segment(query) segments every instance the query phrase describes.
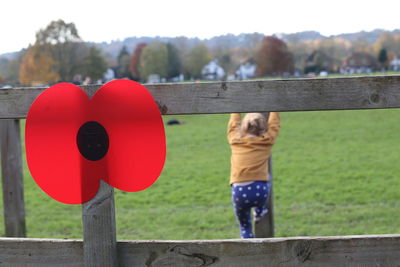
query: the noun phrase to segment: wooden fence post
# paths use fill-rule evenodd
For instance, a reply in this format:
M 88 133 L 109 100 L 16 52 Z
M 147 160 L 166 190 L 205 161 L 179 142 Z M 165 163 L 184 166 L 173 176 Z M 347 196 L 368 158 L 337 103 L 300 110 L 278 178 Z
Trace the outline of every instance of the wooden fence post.
M 114 194 L 114 189 L 105 182 L 101 181 L 99 190 L 96 196 L 91 200 L 83 204 L 82 208 L 84 251 L 84 266 L 108 266 L 112 267 L 117 266 L 117 255 L 116 236 L 115 217 Z
M 24 206 L 23 183 L 22 158 L 21 146 L 20 127 L 19 120 L 10 119 L 8 120 L 0 120 L 0 135 L 1 157 L 2 180 L 3 196 L 4 221 L 5 223 L 5 237 L 26 237 L 25 210 Z
M 270 156 L 268 164 L 269 164 L 270 186 L 270 194 L 269 194 L 267 203 L 268 213 L 260 220 L 254 223 L 255 231 L 255 237 L 258 238 L 263 238 L 274 237 L 274 223 L 273 196 L 273 183 L 272 162 L 272 156 Z
M 95 266 L 115 267 L 118 266 L 117 253 L 115 215 L 114 192 L 114 188 L 101 180 L 99 190 L 94 198 L 82 205 L 83 238 L 84 266 L 90 267 Z M 99 88 L 99 86 L 93 85 L 82 87 L 89 97 L 92 97 Z

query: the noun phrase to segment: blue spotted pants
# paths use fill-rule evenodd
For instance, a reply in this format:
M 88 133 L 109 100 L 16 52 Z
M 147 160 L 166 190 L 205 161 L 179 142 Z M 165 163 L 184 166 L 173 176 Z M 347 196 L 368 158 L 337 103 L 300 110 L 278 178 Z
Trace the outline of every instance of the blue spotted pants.
M 260 219 L 263 216 L 268 212 L 267 207 L 266 209 L 270 186 L 269 182 L 255 181 L 245 185 L 240 185 L 232 184 L 232 201 L 235 213 L 240 226 L 240 234 L 241 238 L 252 238 L 254 237 L 252 229 L 251 216 L 250 212 L 253 207 L 255 211 L 254 215 L 256 220 Z

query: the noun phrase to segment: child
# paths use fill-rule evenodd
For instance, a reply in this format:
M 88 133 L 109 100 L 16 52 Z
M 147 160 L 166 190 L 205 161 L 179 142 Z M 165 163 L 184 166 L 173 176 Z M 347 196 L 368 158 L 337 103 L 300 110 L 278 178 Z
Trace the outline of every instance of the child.
M 255 208 L 255 220 L 258 220 L 267 213 L 266 204 L 269 192 L 268 161 L 271 154 L 272 147 L 278 134 L 280 127 L 280 118 L 278 112 L 271 112 L 268 121 L 262 113 L 248 113 L 241 122 L 241 115 L 237 113 L 231 115 L 229 120 L 227 137 L 231 148 L 231 169 L 230 184 L 232 188 L 232 201 L 235 213 L 240 225 L 240 234 L 242 238 L 252 238 L 253 236 L 250 212 L 253 207 Z

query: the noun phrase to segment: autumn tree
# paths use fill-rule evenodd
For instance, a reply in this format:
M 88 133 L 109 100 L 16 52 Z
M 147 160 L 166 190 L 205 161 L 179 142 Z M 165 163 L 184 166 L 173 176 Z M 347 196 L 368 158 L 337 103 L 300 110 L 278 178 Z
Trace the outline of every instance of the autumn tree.
M 187 58 L 189 51 L 200 41 L 196 40 L 198 39 L 192 40 L 186 37 L 180 36 L 182 37 L 177 37 L 170 40 L 170 43 L 175 46 L 178 50 L 179 62 L 180 60 L 181 66 L 181 73 L 186 74 L 188 73 L 185 69 L 185 62 Z
M 24 49 L 19 52 L 11 59 L 4 58 L 0 58 L 0 74 L 8 84 L 17 84 L 19 80 L 19 72 L 21 61 L 23 56 L 26 51 L 26 49 Z
M 378 61 L 383 69 L 386 69 L 388 60 L 388 56 L 387 51 L 385 48 L 381 48 L 381 50 L 379 52 L 378 57 Z
M 241 47 L 234 47 L 230 52 L 230 64 L 234 71 L 236 71 L 237 67 L 244 63 L 248 62 L 249 63 L 254 64 L 255 53 L 251 52 L 251 54 L 248 49 L 245 49 Z M 228 67 L 227 71 L 228 71 L 232 72 Z
M 228 73 L 232 73 L 236 70 L 234 69 L 241 63 L 237 64 L 237 62 L 235 65 L 233 55 L 231 49 L 225 48 L 227 49 L 221 49 L 216 52 L 215 52 L 213 57 L 217 59 L 218 60 L 218 64 Z
M 333 59 L 327 55 L 322 51 L 318 50 L 314 50 L 308 57 L 305 62 L 304 74 L 305 73 L 309 73 L 311 72 L 318 73 L 322 71 L 332 71 L 332 67 L 333 63 L 332 64 Z
M 178 50 L 175 45 L 174 45 L 171 43 L 167 43 L 168 58 L 167 69 L 168 67 L 167 74 L 167 78 L 172 78 L 178 76 L 181 72 L 181 63 Z
M 188 53 L 185 61 L 184 62 L 184 67 L 188 75 L 193 78 L 198 79 L 196 78 L 201 78 L 201 73 L 202 69 L 211 59 L 210 53 L 209 53 L 208 49 L 204 43 L 200 43 L 191 49 Z
M 212 56 L 212 58 L 217 59 L 218 65 L 222 67 L 226 72 L 234 72 L 236 66 L 234 66 L 233 61 L 231 50 L 235 45 L 236 39 L 236 37 L 232 34 L 221 35 L 223 36 L 214 37 L 212 41 L 212 42 L 207 45 L 209 45 L 209 49 Z
M 73 42 L 80 42 L 82 41 L 79 35 L 76 27 L 74 23 L 67 23 L 60 19 L 56 21 L 51 21 L 49 25 L 44 29 L 39 30 L 36 34 L 36 42 L 41 45 L 50 44 L 56 45 L 57 44 Z
M 107 64 L 100 50 L 94 46 L 89 47 L 89 52 L 88 54 L 84 59 L 81 69 L 83 75 L 89 77 L 93 80 L 97 80 L 102 78 L 104 73 L 107 69 Z
M 299 71 L 303 71 L 304 68 L 308 58 L 312 54 L 314 47 L 311 42 L 305 41 L 301 41 L 297 42 L 287 42 L 288 48 L 291 52 L 293 56 L 293 58 L 294 68 Z
M 145 80 L 145 77 L 142 78 L 139 71 L 140 59 L 143 49 L 148 45 L 145 43 L 138 43 L 134 51 L 131 56 L 129 66 L 129 71 L 131 76 L 133 80 L 139 81 L 141 80 Z
M 281 75 L 285 73 L 293 71 L 293 57 L 287 46 L 285 42 L 273 36 L 267 36 L 262 40 L 258 50 L 256 59 L 257 65 L 257 76 L 274 75 Z
M 6 83 L 8 77 L 7 77 L 9 72 L 9 68 L 11 64 L 11 60 L 4 58 L 0 57 L 0 75 L 1 79 L 0 84 L 2 83 Z
M 327 56 L 327 61 L 325 62 L 326 70 L 335 72 L 339 71 L 342 64 L 343 60 L 350 52 L 351 44 L 346 40 L 342 38 L 327 38 L 318 40 L 316 50 L 321 52 Z
M 82 62 L 82 54 L 78 52 L 83 45 L 82 40 L 79 35 L 76 27 L 74 23 L 67 23 L 62 20 L 56 20 L 58 21 L 53 21 L 44 29 L 39 30 L 36 35 L 36 41 L 35 45 L 43 48 L 46 52 L 57 64 L 56 72 L 57 72 L 61 80 L 66 81 L 72 80 L 72 78 Z
M 9 64 L 9 60 L 5 58 L 1 58 L 0 56 L 0 74 L 2 77 L 6 77 L 4 76 L 6 75 Z
M 140 60 L 139 71 L 142 79 L 147 79 L 149 75 L 153 74 L 157 74 L 161 77 L 167 77 L 168 71 L 168 49 L 166 44 L 158 42 L 154 42 L 154 43 L 147 45 L 143 50 L 141 54 Z
M 265 36 L 259 33 L 253 33 L 251 34 L 245 34 L 243 35 L 244 39 L 241 54 L 242 52 L 242 58 L 241 62 L 250 61 L 255 60 L 257 52 L 258 47 L 261 41 L 264 37 Z
M 19 71 L 22 58 L 22 56 L 20 55 L 15 59 L 10 60 L 5 78 L 8 82 L 14 83 L 18 82 L 19 78 Z
M 59 77 L 58 73 L 55 71 L 57 68 L 57 63 L 46 52 L 40 45 L 34 45 L 29 47 L 23 57 L 20 65 L 19 74 L 19 79 L 20 83 L 26 85 L 30 86 L 35 85 L 40 85 L 52 83 L 58 81 Z
M 353 53 L 362 52 L 366 53 L 373 54 L 374 52 L 373 46 L 369 44 L 366 40 L 359 38 L 358 38 L 352 42 L 350 51 Z
M 378 40 L 373 45 L 375 50 L 374 52 L 375 54 L 379 54 L 382 48 L 386 48 L 387 53 L 392 52 L 396 55 L 400 56 L 400 34 L 396 34 L 388 32 L 383 32 L 380 36 Z
M 130 77 L 129 65 L 130 63 L 130 55 L 128 51 L 126 46 L 124 45 L 121 49 L 117 57 L 117 62 L 118 66 L 117 71 L 117 77 L 122 78 Z

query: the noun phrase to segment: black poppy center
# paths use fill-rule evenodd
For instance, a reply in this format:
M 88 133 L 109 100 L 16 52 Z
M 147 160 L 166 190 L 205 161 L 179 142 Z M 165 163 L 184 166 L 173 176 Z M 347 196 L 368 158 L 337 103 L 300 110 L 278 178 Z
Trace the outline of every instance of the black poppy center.
M 92 161 L 96 161 L 102 159 L 106 154 L 108 150 L 109 146 L 109 140 L 108 135 L 105 129 L 102 125 L 95 121 L 90 121 L 83 124 L 79 129 L 77 136 L 77 145 L 81 155 L 87 159 Z

